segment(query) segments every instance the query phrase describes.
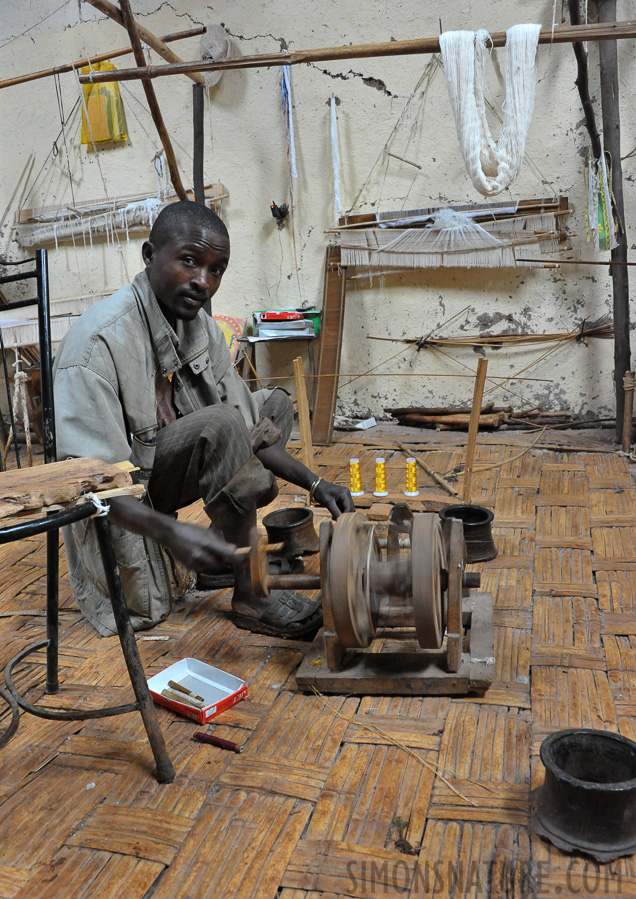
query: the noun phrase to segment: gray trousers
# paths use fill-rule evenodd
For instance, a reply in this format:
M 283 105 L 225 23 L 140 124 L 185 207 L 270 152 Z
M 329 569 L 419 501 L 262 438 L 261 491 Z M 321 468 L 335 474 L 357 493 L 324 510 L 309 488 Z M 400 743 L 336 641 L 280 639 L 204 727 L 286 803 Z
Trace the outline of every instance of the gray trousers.
M 208 406 L 166 425 L 157 433 L 155 461 L 148 487 L 148 498 L 157 511 L 171 514 L 199 499 L 203 499 L 208 516 L 222 522 L 224 518 L 244 515 L 251 510 L 271 502 L 277 493 L 276 479 L 253 454 L 258 448 L 280 442 L 286 445 L 293 423 L 293 404 L 282 389 L 255 393 L 258 402 L 262 393 L 261 420 L 250 431 L 239 411 L 224 404 Z

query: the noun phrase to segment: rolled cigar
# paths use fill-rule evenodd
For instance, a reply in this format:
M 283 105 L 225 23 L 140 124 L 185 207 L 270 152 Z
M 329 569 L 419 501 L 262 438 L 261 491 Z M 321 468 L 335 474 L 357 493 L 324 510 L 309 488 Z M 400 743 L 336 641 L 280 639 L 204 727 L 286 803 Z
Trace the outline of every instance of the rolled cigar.
M 197 700 L 205 702 L 205 698 L 195 693 L 184 686 L 174 681 L 170 680 L 168 683 L 168 686 L 178 692 L 180 692 L 192 697 Z
M 194 741 L 208 743 L 217 747 L 238 753 L 242 752 L 243 748 L 231 741 L 220 738 L 204 732 L 196 732 L 193 736 Z
M 163 696 L 172 700 L 197 708 L 204 708 L 206 702 L 196 699 L 192 696 L 173 690 L 165 689 L 161 691 Z

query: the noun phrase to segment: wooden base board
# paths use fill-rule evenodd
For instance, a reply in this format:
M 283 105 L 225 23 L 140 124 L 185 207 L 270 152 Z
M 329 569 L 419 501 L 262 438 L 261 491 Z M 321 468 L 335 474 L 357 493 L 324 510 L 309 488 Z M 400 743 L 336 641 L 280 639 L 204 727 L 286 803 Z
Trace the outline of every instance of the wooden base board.
M 446 669 L 446 648 L 435 651 L 400 651 L 378 652 L 371 647 L 365 650 L 347 650 L 340 670 L 331 670 L 327 667 L 325 651 L 324 629 L 318 633 L 296 674 L 297 686 L 302 689 L 314 688 L 323 693 L 366 695 L 461 695 L 474 694 L 483 695 L 491 684 L 494 670 L 493 600 L 490 593 L 474 592 L 463 603 L 464 620 L 470 618 L 469 651 L 462 653 L 459 670 L 453 674 Z

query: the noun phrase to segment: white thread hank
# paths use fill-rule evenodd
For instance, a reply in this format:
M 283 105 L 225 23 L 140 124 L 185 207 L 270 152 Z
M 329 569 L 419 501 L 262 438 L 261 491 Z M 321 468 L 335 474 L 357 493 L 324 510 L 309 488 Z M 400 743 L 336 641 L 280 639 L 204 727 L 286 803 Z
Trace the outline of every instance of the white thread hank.
M 108 515 L 110 510 L 110 505 L 99 497 L 98 495 L 92 492 L 88 492 L 83 496 L 95 506 L 95 512 L 90 518 L 99 517 L 103 517 Z
M 457 31 L 443 32 L 440 36 L 440 43 L 449 94 L 462 154 L 469 175 L 476 189 L 483 195 L 492 196 L 501 192 L 513 182 L 519 173 L 523 160 L 527 135 L 534 106 L 537 76 L 536 65 L 536 50 L 541 26 L 534 24 L 513 25 L 506 33 L 504 118 L 499 141 L 495 143 L 486 119 L 484 98 L 486 45 L 490 38 L 486 31 Z
M 282 73 L 281 72 L 283 100 L 283 109 L 286 119 L 286 124 L 288 135 L 288 149 L 291 175 L 295 180 L 298 176 L 297 173 L 294 128 L 292 110 L 292 102 L 290 76 L 290 68 L 287 64 L 281 67 Z
M 27 400 L 26 384 L 29 379 L 27 374 L 20 369 L 21 363 L 17 348 L 14 349 L 16 361 L 12 364 L 15 370 L 14 379 L 14 391 L 12 407 L 14 424 L 22 418 L 29 461 L 29 467 L 33 467 L 33 458 Z M 3 469 L 6 469 L 8 455 L 11 443 L 14 437 L 14 425 L 9 430 L 7 441 L 2 454 Z
M 331 111 L 331 133 L 332 157 L 334 184 L 334 197 L 335 219 L 336 224 L 343 213 L 343 209 L 341 199 L 340 165 L 340 157 L 338 143 L 338 133 L 335 98 L 332 96 L 330 103 Z

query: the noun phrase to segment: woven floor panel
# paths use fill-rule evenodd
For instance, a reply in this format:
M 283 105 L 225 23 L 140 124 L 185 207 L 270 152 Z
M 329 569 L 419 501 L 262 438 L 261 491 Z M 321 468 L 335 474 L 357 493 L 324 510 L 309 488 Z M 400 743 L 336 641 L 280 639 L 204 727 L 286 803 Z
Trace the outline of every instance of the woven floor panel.
M 137 714 L 82 722 L 53 722 L 22 715 L 18 732 L 3 751 L 0 785 L 0 899 L 52 899 L 56 897 L 152 899 L 317 899 L 395 897 L 524 897 L 584 895 L 636 896 L 636 857 L 604 866 L 562 852 L 532 832 L 531 791 L 543 782 L 540 746 L 547 735 L 567 727 L 596 727 L 636 738 L 636 492 L 627 460 L 611 452 L 541 450 L 496 442 L 478 444 L 471 500 L 494 510 L 495 560 L 470 566 L 493 596 L 495 659 L 492 687 L 482 696 L 326 696 L 300 693 L 293 676 L 309 644 L 261 636 L 237 629 L 231 621 L 231 590 L 183 595 L 164 624 L 136 637 L 147 677 L 184 657 L 198 658 L 246 680 L 249 696 L 204 729 L 243 747 L 240 754 L 192 741 L 198 726 L 160 706 L 157 715 L 178 775 L 173 785 L 158 785 L 142 721 Z M 79 614 L 71 593 L 64 556 L 61 551 L 60 694 L 43 695 L 44 653 L 31 656 L 17 670 L 16 681 L 33 698 L 58 708 L 128 702 L 133 695 L 117 640 L 101 640 Z M 45 634 L 45 541 L 35 538 L 0 547 L 0 665 Z M 371 494 L 376 455 L 385 456 L 390 500 L 404 499 L 404 454 L 387 439 L 373 446 L 365 433 L 364 443 L 340 437 L 334 447 L 316 449 L 315 468 L 323 477 L 347 484 L 349 458 L 360 458 L 364 490 Z M 408 448 L 462 491 L 464 447 L 419 442 Z M 414 508 L 452 498 L 418 467 L 420 495 Z M 271 509 L 299 505 L 301 490 L 285 485 Z M 198 503 L 181 513 L 184 520 L 205 525 L 203 509 Z

